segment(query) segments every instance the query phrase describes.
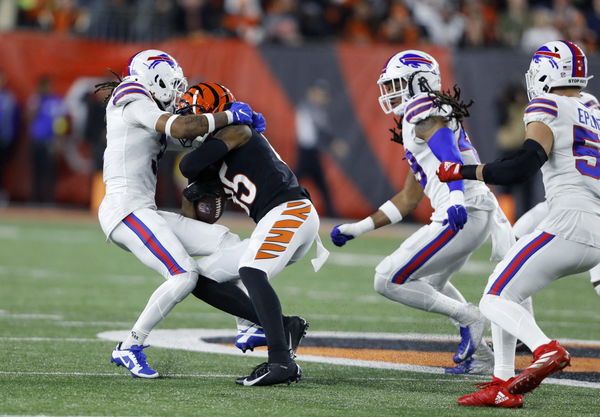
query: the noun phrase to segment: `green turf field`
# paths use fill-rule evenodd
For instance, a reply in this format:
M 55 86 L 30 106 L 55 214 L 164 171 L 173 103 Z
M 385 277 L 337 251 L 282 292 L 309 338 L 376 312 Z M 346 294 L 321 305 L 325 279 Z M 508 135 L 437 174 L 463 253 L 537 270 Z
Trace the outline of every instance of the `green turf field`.
M 128 372 L 109 363 L 109 355 L 115 343 L 97 338 L 99 332 L 129 329 L 161 278 L 146 268 L 131 255 L 106 242 L 97 224 L 31 221 L 0 221 L 0 415 L 95 416 L 476 416 L 501 415 L 538 416 L 569 416 L 600 415 L 600 390 L 547 384 L 527 396 L 524 410 L 470 409 L 455 405 L 456 398 L 472 391 L 470 384 L 486 379 L 325 364 L 299 361 L 305 373 L 302 382 L 288 386 L 248 388 L 235 385 L 234 378 L 245 374 L 259 362 L 257 358 L 154 348 L 148 349 L 149 363 L 166 377 L 154 381 L 129 378 Z M 395 239 L 362 237 L 340 250 L 325 242 L 334 255 L 318 274 L 313 273 L 307 260 L 286 269 L 274 281 L 286 313 L 303 315 L 312 323 L 309 331 L 335 331 L 455 334 L 455 330 L 446 319 L 395 304 L 376 294 L 372 288 L 373 267 L 379 258 L 393 250 L 398 243 Z M 585 274 L 555 283 L 533 299 L 539 324 L 553 337 L 600 341 L 599 298 L 593 291 Z M 196 328 L 233 329 L 233 319 L 190 297 L 177 307 L 158 329 Z M 487 262 L 488 246 L 476 253 L 466 270 L 452 281 L 470 301 L 477 302 L 492 265 Z M 338 253 L 352 254 L 345 258 Z

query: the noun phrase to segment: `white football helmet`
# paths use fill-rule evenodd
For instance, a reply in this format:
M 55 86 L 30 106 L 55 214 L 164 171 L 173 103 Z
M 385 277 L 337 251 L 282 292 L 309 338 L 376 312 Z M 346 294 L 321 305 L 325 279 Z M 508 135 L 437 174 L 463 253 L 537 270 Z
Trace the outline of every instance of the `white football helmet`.
M 542 45 L 534 54 L 526 75 L 527 92 L 530 100 L 544 93 L 548 92 L 555 87 L 578 87 L 583 89 L 587 86 L 588 80 L 592 78 L 587 76 L 587 59 L 583 51 L 575 44 L 571 42 L 561 40 L 548 42 Z
M 403 115 L 404 109 L 408 101 L 417 94 L 430 91 L 439 91 L 441 88 L 441 79 L 439 65 L 435 59 L 430 55 L 422 51 L 414 50 L 405 50 L 391 57 L 386 64 L 377 82 L 380 90 L 379 103 L 384 113 L 388 114 L 392 112 L 399 116 Z
M 125 71 L 124 80 L 139 82 L 147 88 L 164 110 L 169 111 L 173 111 L 182 94 L 187 90 L 187 82 L 184 76 L 182 69 L 174 58 L 168 54 L 160 50 L 148 49 L 140 52 L 132 56 Z

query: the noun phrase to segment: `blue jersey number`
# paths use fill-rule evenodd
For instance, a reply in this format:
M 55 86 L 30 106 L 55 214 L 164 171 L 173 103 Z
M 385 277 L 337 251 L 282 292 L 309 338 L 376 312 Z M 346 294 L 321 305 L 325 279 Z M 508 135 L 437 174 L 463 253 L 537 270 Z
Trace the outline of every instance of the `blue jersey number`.
M 591 157 L 595 159 L 592 165 L 588 164 L 589 158 L 576 158 L 576 169 L 583 175 L 591 177 L 596 179 L 600 179 L 600 152 L 597 147 L 593 147 L 587 144 L 586 141 L 597 143 L 600 147 L 600 139 L 596 133 L 580 126 L 574 126 L 574 135 L 573 154 L 574 156 Z
M 420 187 L 425 188 L 427 181 L 427 177 L 424 171 L 417 161 L 413 154 L 409 150 L 405 150 L 406 159 L 410 167 L 414 174 L 417 181 L 422 186 Z

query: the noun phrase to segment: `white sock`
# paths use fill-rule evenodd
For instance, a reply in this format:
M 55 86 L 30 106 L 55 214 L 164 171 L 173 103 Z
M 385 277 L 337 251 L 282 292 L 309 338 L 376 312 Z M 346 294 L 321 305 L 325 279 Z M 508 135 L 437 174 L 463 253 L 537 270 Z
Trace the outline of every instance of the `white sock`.
M 445 315 L 457 321 L 463 326 L 470 324 L 478 318 L 479 314 L 474 314 L 473 309 L 477 310 L 475 307 L 456 300 L 438 291 L 426 281 L 416 280 L 406 282 L 400 285 L 389 286 L 385 295 L 389 298 L 411 307 L 417 308 L 426 311 Z
M 526 309 L 516 302 L 505 299 L 499 296 L 485 294 L 482 298 L 480 304 L 480 310 L 491 322 L 496 324 L 509 333 L 522 341 L 533 351 L 542 345 L 551 341 L 541 330 L 536 323 L 534 318 Z
M 176 304 L 182 300 L 194 289 L 197 278 L 197 273 L 184 273 L 172 277 L 168 279 L 156 289 L 150 298 L 145 308 L 140 315 L 127 339 L 122 344 L 121 349 L 127 349 L 133 345 L 142 344 L 151 331 L 173 308 Z
M 516 338 L 496 324 L 492 323 L 491 325 L 493 346 L 494 346 L 494 376 L 505 381 L 514 376 Z
M 600 264 L 589 270 L 590 272 L 590 281 L 594 287 L 594 289 L 599 296 L 600 294 Z

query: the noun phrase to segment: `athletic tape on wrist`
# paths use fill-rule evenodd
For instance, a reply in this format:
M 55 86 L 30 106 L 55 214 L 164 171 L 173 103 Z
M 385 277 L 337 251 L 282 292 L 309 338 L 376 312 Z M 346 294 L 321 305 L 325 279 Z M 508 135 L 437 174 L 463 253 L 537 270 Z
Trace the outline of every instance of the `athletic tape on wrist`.
M 208 124 L 208 129 L 207 133 L 210 133 L 214 131 L 215 129 L 215 119 L 213 114 L 209 113 L 205 113 L 204 116 L 206 117 Z
M 462 191 L 458 190 L 454 190 L 449 193 L 449 198 L 450 204 L 451 206 L 458 205 L 463 205 L 463 207 L 465 203 L 464 194 Z
M 227 116 L 228 125 L 229 123 L 230 125 L 233 121 L 233 114 L 230 110 L 226 110 L 225 112 Z
M 403 217 L 397 206 L 392 202 L 388 200 L 379 207 L 379 210 L 383 212 L 389 219 L 392 224 L 396 223 L 402 220 Z
M 165 125 L 165 134 L 170 137 L 174 137 L 171 134 L 171 127 L 173 123 L 179 116 L 180 115 L 171 115 L 167 121 Z

